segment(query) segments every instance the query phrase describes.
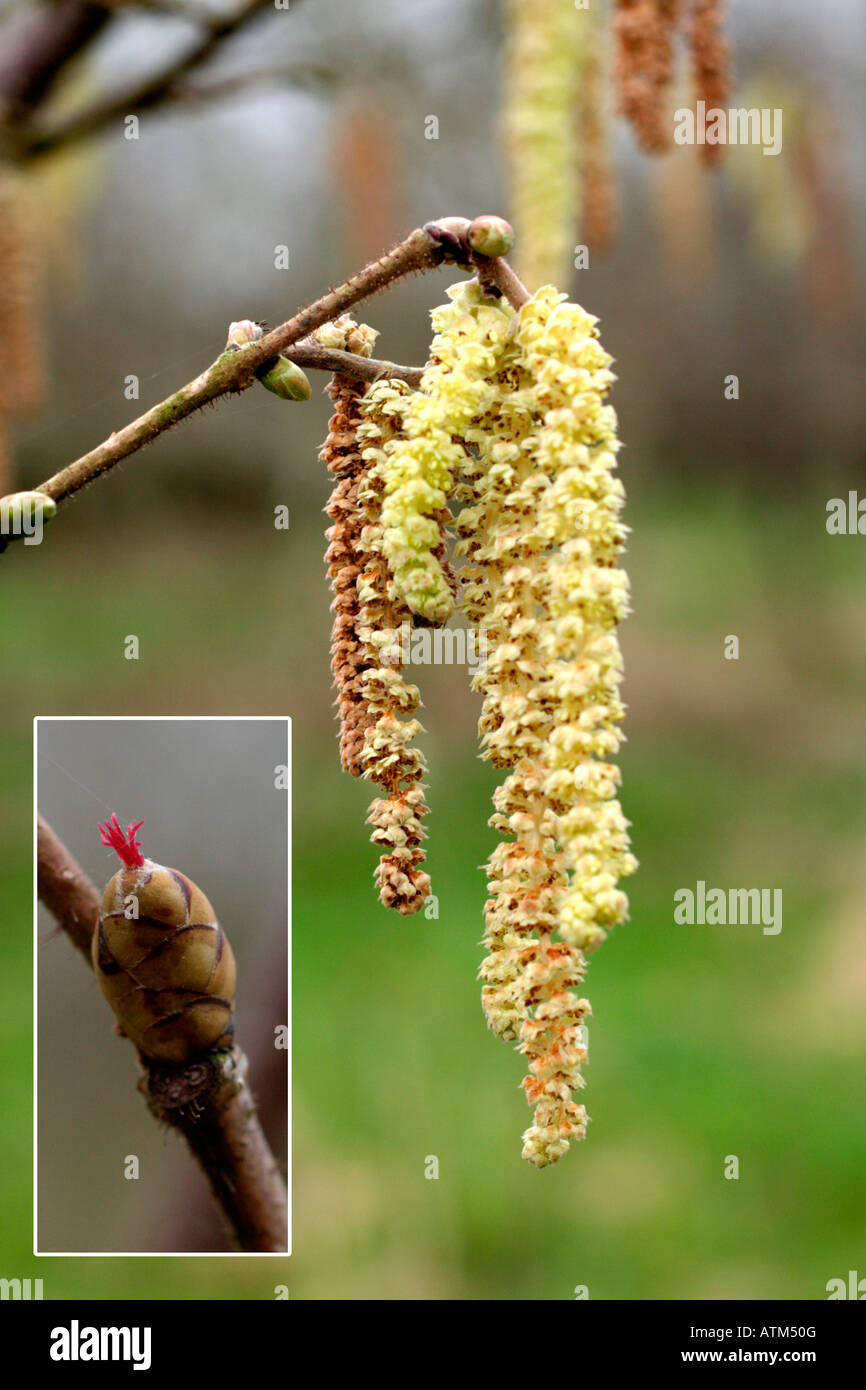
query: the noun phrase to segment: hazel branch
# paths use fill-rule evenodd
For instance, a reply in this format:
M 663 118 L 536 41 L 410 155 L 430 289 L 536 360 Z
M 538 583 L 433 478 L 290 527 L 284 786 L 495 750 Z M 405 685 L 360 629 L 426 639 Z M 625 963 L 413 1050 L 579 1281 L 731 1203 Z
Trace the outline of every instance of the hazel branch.
M 517 310 L 530 296 L 499 251 L 509 249 L 513 235 L 507 223 L 487 216 L 470 221 L 454 216 L 415 230 L 391 251 L 366 266 L 276 328 L 240 349 L 232 344 L 196 378 L 46 480 L 34 490 L 60 504 L 199 409 L 225 395 L 244 391 L 284 354 L 299 364 L 355 375 L 359 380 L 376 380 L 383 376 L 398 376 L 417 389 L 423 370 L 324 349 L 304 341 L 318 328 L 407 275 L 452 263 L 467 271 L 475 270 L 492 295 L 504 295 Z M 472 235 L 481 223 L 484 234 L 480 244 L 498 253 L 486 255 Z M 1 548 L 15 535 L 0 539 Z
M 49 94 L 63 68 L 99 34 L 110 18 L 109 13 L 103 6 L 75 0 L 62 0 L 54 5 L 34 7 L 13 29 L 9 24 L 4 25 L 0 50 L 0 120 L 4 125 L 21 119 Z
M 44 820 L 40 814 L 37 818 L 37 884 L 39 897 L 90 966 L 91 962 L 91 944 L 94 927 L 100 908 L 100 895 L 91 880 Z
M 309 63 L 297 66 L 266 66 L 245 69 L 216 78 L 176 83 L 164 95 L 161 108 L 171 104 L 187 105 L 218 100 L 239 93 L 245 93 L 263 85 L 279 88 L 289 87 L 303 90 L 324 89 L 334 86 L 338 79 L 338 72 L 324 64 Z
M 260 1124 L 248 1082 L 248 1062 L 243 1052 L 236 1046 L 227 1052 L 214 1053 L 183 1065 L 170 1067 L 149 1062 L 139 1054 L 142 1070 L 139 1086 L 154 1117 L 180 1131 L 197 1161 L 240 1248 L 245 1251 L 277 1253 L 287 1251 L 288 1207 L 285 1185 Z M 37 886 L 38 896 L 91 966 L 90 942 L 100 907 L 100 892 L 41 816 L 37 819 Z
M 61 503 L 180 421 L 223 395 L 243 391 L 254 383 L 257 373 L 276 361 L 279 355 L 321 326 L 364 299 L 413 271 L 429 269 L 442 262 L 441 248 L 420 228 L 380 260 L 373 262 L 352 277 L 243 350 L 227 349 L 202 374 L 38 486 L 36 490 Z

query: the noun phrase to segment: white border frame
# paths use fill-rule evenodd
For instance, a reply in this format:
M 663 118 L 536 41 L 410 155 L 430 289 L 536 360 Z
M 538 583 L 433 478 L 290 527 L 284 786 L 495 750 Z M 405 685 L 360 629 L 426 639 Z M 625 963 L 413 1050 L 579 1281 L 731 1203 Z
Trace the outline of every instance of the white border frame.
M 127 1258 L 184 1259 L 210 1259 L 243 1258 L 288 1259 L 292 1253 L 292 1050 L 293 1028 L 292 999 L 292 719 L 285 715 L 105 715 L 93 716 L 71 715 L 45 715 L 33 717 L 33 1046 L 32 1069 L 33 1093 L 33 1141 L 32 1204 L 33 1256 L 39 1258 L 70 1258 L 123 1259 Z M 287 1068 L 287 1148 L 286 1181 L 288 1198 L 287 1247 L 286 1252 L 204 1251 L 101 1252 L 91 1251 L 39 1251 L 37 1240 L 37 1209 L 38 1140 L 37 1133 L 38 1093 L 37 960 L 38 926 L 37 855 L 38 771 L 38 729 L 40 722 L 191 722 L 278 722 L 286 725 L 286 764 L 289 774 L 287 821 L 287 972 L 286 1019 L 288 1027 Z

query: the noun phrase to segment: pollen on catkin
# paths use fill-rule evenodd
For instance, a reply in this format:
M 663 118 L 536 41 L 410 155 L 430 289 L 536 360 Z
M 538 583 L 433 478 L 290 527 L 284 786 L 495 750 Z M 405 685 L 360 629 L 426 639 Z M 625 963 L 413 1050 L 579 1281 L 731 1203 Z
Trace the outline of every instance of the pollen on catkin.
M 368 817 L 372 841 L 383 850 L 376 873 L 381 902 L 405 915 L 419 911 L 430 894 L 430 878 L 422 868 L 424 856 L 421 844 L 426 835 L 421 822 L 427 812 L 422 781 L 426 766 L 422 752 L 413 743 L 424 727 L 412 716 L 420 703 L 418 687 L 403 679 L 403 639 L 412 615 L 392 576 L 385 553 L 383 511 L 389 446 L 404 437 L 405 423 L 414 394 L 402 381 L 382 381 L 371 386 L 364 396 L 357 439 L 365 467 L 358 490 L 359 524 L 357 547 L 359 570 L 356 587 L 359 608 L 357 630 L 365 660 L 360 691 L 369 715 L 360 756 L 362 775 L 382 788 L 384 795 L 372 801 Z
M 459 286 L 448 303 L 432 312 L 435 333 L 420 390 L 408 396 L 401 434 L 385 443 L 380 475 L 384 483 L 381 545 L 396 587 L 411 612 L 436 625 L 445 623 L 454 611 L 454 581 L 443 558 L 450 515 L 446 504 L 454 489 L 455 477 L 466 463 L 465 433 L 490 404 L 492 389 L 488 381 L 494 367 L 486 320 L 466 311 Z
M 363 522 L 358 496 L 366 468 L 357 440 L 357 430 L 361 421 L 360 406 L 366 386 L 347 375 L 334 374 L 327 388 L 335 408 L 320 456 L 337 480 L 325 510 L 333 523 L 327 533 L 326 563 L 333 591 L 331 661 L 340 722 L 340 748 L 342 768 L 356 777 L 362 775 L 361 754 L 366 730 L 376 721 L 363 692 L 362 676 L 368 665 L 368 655 L 358 633 L 359 602 L 356 585 L 362 563 L 358 554 L 358 540 Z M 322 346 L 355 351 L 358 355 L 371 356 L 376 333 L 345 316 L 320 330 L 316 336 Z
M 608 35 L 602 11 L 595 5 L 588 13 L 589 20 L 578 92 L 577 133 L 580 172 L 581 236 L 592 251 L 605 251 L 612 245 L 616 234 L 619 210 L 611 144 L 611 114 L 607 103 L 609 55 Z M 559 279 L 554 275 L 545 279 Z
M 511 217 L 518 235 L 518 269 L 531 290 L 550 280 L 562 280 L 569 270 L 578 208 L 579 180 L 576 111 L 583 35 L 591 17 L 564 0 L 507 0 L 506 95 L 504 141 L 510 188 Z
M 495 794 L 491 825 L 507 837 L 489 857 L 482 1000 L 491 1029 L 506 1040 L 517 1040 L 530 1068 L 523 1087 L 536 1115 L 524 1138 L 523 1156 L 539 1168 L 556 1161 L 586 1131 L 586 1111 L 571 1098 L 583 1085 L 584 1023 L 590 1004 L 575 992 L 584 975 L 585 956 L 627 912 L 627 901 L 615 884 L 637 866 L 628 849 L 627 825 L 615 797 L 619 773 L 610 761 L 620 746 L 623 709 L 617 694 L 621 667 L 615 626 L 628 610 L 627 578 L 616 562 L 626 535 L 620 519 L 623 495 L 616 469 L 616 420 L 605 398 L 613 378 L 592 317 L 547 286 L 523 306 L 502 343 L 491 381 L 493 403 L 466 435 L 473 448 L 461 496 L 470 503 L 458 517 L 461 550 L 467 559 L 466 608 L 484 624 L 488 653 L 473 682 L 484 697 L 480 727 L 483 755 L 508 774 Z

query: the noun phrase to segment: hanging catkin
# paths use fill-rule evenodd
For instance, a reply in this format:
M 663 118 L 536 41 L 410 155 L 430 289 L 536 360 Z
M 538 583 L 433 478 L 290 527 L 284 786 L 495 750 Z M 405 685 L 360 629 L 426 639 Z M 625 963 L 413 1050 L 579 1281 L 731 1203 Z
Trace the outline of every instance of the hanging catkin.
M 705 103 L 705 113 L 725 106 L 730 91 L 731 79 L 729 66 L 730 46 L 722 36 L 721 29 L 723 5 L 721 0 L 694 0 L 690 22 L 689 35 L 696 102 Z M 708 164 L 716 163 L 723 157 L 725 145 L 700 140 L 701 131 L 697 131 L 699 138 L 698 149 L 701 158 Z
M 616 420 L 605 398 L 613 378 L 592 317 L 547 286 L 512 317 L 469 284 L 452 289 L 452 313 L 462 322 L 462 354 L 475 371 L 484 354 L 486 394 L 474 387 L 474 414 L 464 430 L 468 451 L 459 497 L 466 504 L 457 521 L 466 567 L 466 612 L 482 629 L 488 652 L 472 683 L 485 696 L 480 725 L 483 755 L 508 774 L 495 794 L 491 825 L 505 837 L 489 858 L 482 998 L 489 1025 L 502 1039 L 517 1041 L 529 1067 L 523 1087 L 536 1115 L 524 1136 L 523 1157 L 540 1168 L 554 1162 L 586 1131 L 586 1111 L 572 1097 L 583 1085 L 581 1070 L 586 1054 L 583 1030 L 590 1004 L 576 992 L 585 974 L 585 957 L 627 913 L 627 901 L 616 882 L 637 867 L 628 847 L 627 825 L 615 796 L 620 774 L 610 760 L 619 747 L 623 708 L 617 693 L 622 669 L 615 627 L 628 610 L 628 580 L 616 562 L 626 535 L 619 517 L 624 493 L 616 474 Z M 462 368 L 459 358 L 453 373 L 457 390 Z
M 342 768 L 355 777 L 363 774 L 361 759 L 366 731 L 375 721 L 363 692 L 362 677 L 369 659 L 358 633 L 359 602 L 356 588 L 361 566 L 358 543 L 362 522 L 358 494 L 366 468 L 356 437 L 361 420 L 360 403 L 366 387 L 352 378 L 335 373 L 327 388 L 335 407 L 320 456 L 337 480 L 325 510 L 333 523 L 327 533 L 326 563 L 333 590 L 331 660 L 340 724 L 340 747 Z M 319 332 L 319 341 L 366 357 L 371 354 L 376 334 L 371 330 L 344 317 Z
M 667 96 L 673 68 L 674 40 L 680 0 L 617 0 L 617 10 L 614 20 L 614 32 L 617 46 L 616 77 L 619 111 L 630 121 L 638 143 L 645 151 L 652 153 L 665 149 L 672 141 L 673 115 L 667 108 Z
M 42 390 L 42 360 L 38 312 L 38 269 L 34 249 L 38 241 L 34 234 L 33 213 L 25 177 L 16 171 L 0 165 L 0 496 L 13 490 L 13 472 L 7 434 L 9 420 L 37 404 Z
M 405 915 L 419 911 L 430 894 L 430 878 L 421 866 L 424 860 L 422 819 L 427 813 L 422 780 L 427 767 L 423 755 L 413 742 L 424 729 L 414 714 L 420 703 L 419 688 L 403 679 L 404 638 L 409 632 L 413 615 L 391 573 L 386 552 L 384 516 L 387 450 L 405 438 L 406 420 L 414 394 L 403 382 L 387 380 L 373 385 L 364 397 L 358 440 L 367 467 L 358 494 L 361 526 L 358 545 L 361 569 L 356 588 L 360 606 L 358 631 L 366 658 L 361 691 L 371 718 L 365 730 L 362 758 L 363 776 L 381 786 L 383 795 L 372 802 L 368 814 L 372 841 L 383 850 L 376 874 L 382 904 Z M 441 570 L 447 582 L 451 570 Z
M 372 840 L 382 851 L 376 874 L 382 904 L 405 915 L 421 909 L 430 892 L 430 879 L 423 869 L 422 818 L 427 812 L 421 781 L 425 770 L 424 756 L 413 744 L 422 727 L 412 716 L 420 703 L 418 688 L 403 679 L 402 635 L 412 616 L 391 578 L 382 545 L 382 509 L 386 483 L 379 473 L 386 445 L 402 437 L 410 390 L 403 382 L 382 382 L 370 388 L 346 376 L 334 375 L 329 390 L 336 407 L 321 456 L 338 480 L 325 510 L 332 521 L 326 558 L 334 595 L 331 657 L 340 721 L 341 762 L 347 772 L 379 784 L 384 794 L 372 802 L 368 817 Z M 317 331 L 320 344 L 369 357 L 375 340 L 375 332 L 345 316 Z
M 504 122 L 504 142 L 510 192 L 510 216 L 517 233 L 518 269 L 531 290 L 550 279 L 563 280 L 571 269 L 578 213 L 579 178 L 576 115 L 582 41 L 592 18 L 566 0 L 507 0 L 506 92 Z

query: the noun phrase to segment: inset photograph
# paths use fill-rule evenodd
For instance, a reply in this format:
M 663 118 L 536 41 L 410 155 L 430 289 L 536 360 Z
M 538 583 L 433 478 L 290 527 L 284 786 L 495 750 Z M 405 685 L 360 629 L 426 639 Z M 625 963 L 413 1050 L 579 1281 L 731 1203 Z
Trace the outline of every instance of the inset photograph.
M 44 718 L 34 720 L 36 946 L 35 969 L 34 1251 L 41 1255 L 286 1254 L 290 1249 L 288 1186 L 290 1165 L 290 926 L 291 724 L 285 718 Z

